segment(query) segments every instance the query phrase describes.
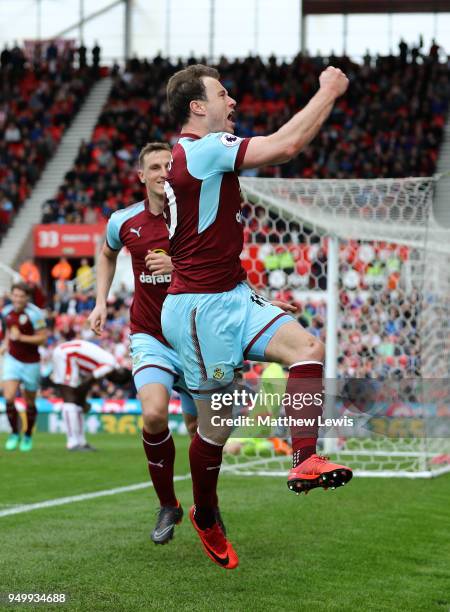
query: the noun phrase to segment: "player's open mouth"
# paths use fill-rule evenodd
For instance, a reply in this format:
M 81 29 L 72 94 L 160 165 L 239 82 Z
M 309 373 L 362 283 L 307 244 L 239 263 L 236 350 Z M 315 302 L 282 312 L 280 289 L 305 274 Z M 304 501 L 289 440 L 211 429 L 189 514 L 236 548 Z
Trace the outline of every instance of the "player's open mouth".
M 235 118 L 234 120 L 235 112 L 236 111 L 231 111 L 227 117 L 227 120 L 234 124 L 235 124 Z

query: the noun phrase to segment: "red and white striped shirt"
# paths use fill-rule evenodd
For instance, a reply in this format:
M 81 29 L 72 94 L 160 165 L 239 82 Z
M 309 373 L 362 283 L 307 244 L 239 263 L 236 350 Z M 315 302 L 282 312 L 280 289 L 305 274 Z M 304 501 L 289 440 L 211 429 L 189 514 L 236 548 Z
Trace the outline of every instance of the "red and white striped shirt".
M 53 369 L 52 378 L 55 383 L 76 387 L 81 383 L 83 376 L 92 376 L 95 378 L 101 378 L 119 366 L 114 356 L 94 343 L 83 340 L 76 340 L 65 342 L 56 347 L 52 355 L 53 365 Z

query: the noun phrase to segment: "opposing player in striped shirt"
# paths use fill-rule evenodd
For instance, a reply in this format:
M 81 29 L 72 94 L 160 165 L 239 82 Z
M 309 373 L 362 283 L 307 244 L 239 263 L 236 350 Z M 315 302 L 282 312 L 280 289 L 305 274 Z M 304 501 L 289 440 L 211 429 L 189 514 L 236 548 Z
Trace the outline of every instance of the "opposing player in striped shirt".
M 89 408 L 86 402 L 86 396 L 92 384 L 105 377 L 114 382 L 123 384 L 131 379 L 131 373 L 120 366 L 113 355 L 97 345 L 91 342 L 79 339 L 75 339 L 71 341 L 64 342 L 56 347 L 52 355 L 53 369 L 51 376 L 52 382 L 56 385 L 63 400 L 62 412 L 67 434 L 67 449 L 73 451 L 94 450 L 92 446 L 87 443 L 84 431 L 84 414 Z

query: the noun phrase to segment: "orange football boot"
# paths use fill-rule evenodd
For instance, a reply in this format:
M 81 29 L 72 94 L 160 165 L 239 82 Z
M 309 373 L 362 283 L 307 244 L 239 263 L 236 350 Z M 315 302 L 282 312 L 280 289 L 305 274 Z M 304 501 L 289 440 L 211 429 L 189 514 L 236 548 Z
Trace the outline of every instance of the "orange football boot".
M 217 522 L 211 527 L 203 530 L 199 528 L 195 520 L 194 514 L 196 506 L 192 506 L 189 513 L 190 519 L 201 540 L 204 549 L 209 558 L 215 563 L 221 567 L 227 569 L 233 569 L 237 567 L 239 562 L 238 557 L 231 544 L 224 535 L 222 530 Z
M 345 484 L 350 481 L 353 475 L 352 470 L 348 467 L 330 462 L 328 458 L 314 453 L 313 455 L 289 471 L 287 484 L 289 489 L 297 494 L 303 492 L 308 493 L 308 491 L 314 488 L 321 487 L 325 490 L 329 488 L 334 489 Z

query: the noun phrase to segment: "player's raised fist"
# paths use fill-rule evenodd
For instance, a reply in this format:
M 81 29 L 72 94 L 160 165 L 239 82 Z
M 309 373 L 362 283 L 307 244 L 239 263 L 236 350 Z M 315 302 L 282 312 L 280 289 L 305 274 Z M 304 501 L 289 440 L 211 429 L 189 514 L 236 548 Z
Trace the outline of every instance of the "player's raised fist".
M 320 86 L 321 89 L 326 89 L 332 91 L 336 97 L 343 95 L 347 89 L 349 84 L 349 81 L 345 74 L 338 68 L 332 66 L 328 66 L 321 74 L 319 78 Z

